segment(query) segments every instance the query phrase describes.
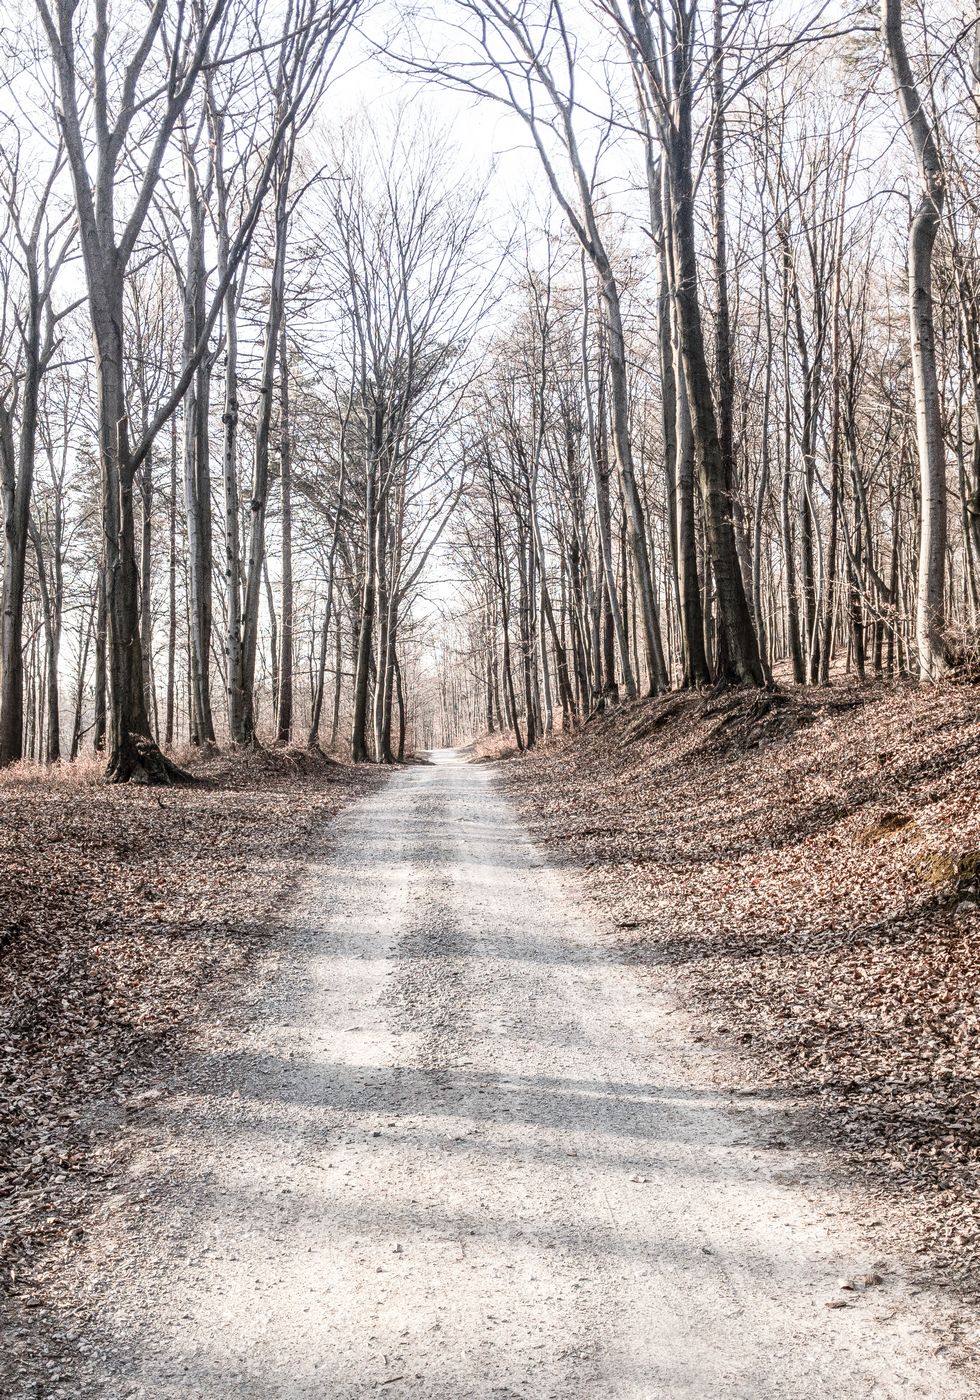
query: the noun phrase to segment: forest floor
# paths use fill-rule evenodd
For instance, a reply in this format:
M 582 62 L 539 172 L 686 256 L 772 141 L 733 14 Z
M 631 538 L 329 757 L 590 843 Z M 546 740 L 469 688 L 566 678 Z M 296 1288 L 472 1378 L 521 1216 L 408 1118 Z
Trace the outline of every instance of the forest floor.
M 95 759 L 43 773 L 27 764 L 0 774 L 0 1295 L 32 1294 L 44 1277 L 47 1246 L 80 1233 L 89 1208 L 102 1200 L 119 1162 L 121 1129 L 141 1103 L 133 1087 L 169 1058 L 215 996 L 240 987 L 268 949 L 271 916 L 292 891 L 312 852 L 322 844 L 324 824 L 348 801 L 368 788 L 377 776 L 298 751 L 269 750 L 235 756 L 180 757 L 199 780 L 193 786 L 158 789 L 105 786 Z
M 787 1143 L 801 1144 L 823 1172 L 848 1184 L 858 1217 L 888 1247 L 917 1262 L 922 1279 L 946 1286 L 968 1309 L 980 1302 L 980 700 L 977 689 L 837 686 L 761 697 L 703 695 L 640 702 L 590 722 L 575 739 L 557 738 L 534 755 L 505 765 L 508 786 L 539 838 L 580 876 L 585 890 L 615 927 L 616 947 L 700 1018 L 698 1041 L 715 1051 L 719 1086 L 771 1103 Z
M 53 1234 L 15 1285 L 0 1368 L 0 1394 L 13 1400 L 356 1400 L 377 1393 L 427 1400 L 835 1400 L 840 1395 L 955 1400 L 974 1396 L 953 1314 L 884 1247 L 876 1229 L 849 1220 L 847 1201 L 809 1150 L 797 1151 L 770 1099 L 717 1083 L 719 1058 L 700 1026 L 622 953 L 611 925 L 581 897 L 575 875 L 544 855 L 502 790 L 508 773 L 528 798 L 567 780 L 547 755 L 527 767 L 470 764 L 449 753 L 397 772 L 319 829 L 296 797 L 247 800 L 227 832 L 233 866 L 213 890 L 236 932 L 246 920 L 272 951 L 233 973 L 221 950 L 236 933 L 215 932 L 219 981 L 184 1023 L 181 1056 L 153 1055 L 123 1090 L 111 1074 L 104 1083 L 115 1168 L 72 1233 Z M 188 837 L 176 813 L 168 837 L 184 855 L 168 962 L 176 977 L 188 920 L 189 960 L 214 968 L 205 930 L 215 928 L 202 872 L 221 840 L 203 820 Z M 138 830 L 150 816 L 145 794 L 123 797 Z M 640 706 L 607 729 L 606 743 L 625 727 L 657 712 Z M 621 809 L 595 796 L 592 826 Z M 313 831 L 291 840 L 286 807 Z M 272 908 L 270 890 L 281 874 L 289 895 Z M 257 877 L 241 848 L 255 835 Z

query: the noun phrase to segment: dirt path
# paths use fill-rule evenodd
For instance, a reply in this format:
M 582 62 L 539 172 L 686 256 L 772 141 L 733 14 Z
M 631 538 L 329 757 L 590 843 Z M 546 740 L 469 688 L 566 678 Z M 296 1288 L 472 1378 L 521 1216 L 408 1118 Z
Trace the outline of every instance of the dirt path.
M 69 1285 L 89 1309 L 84 1370 L 22 1394 L 162 1400 L 341 1400 L 379 1393 L 428 1400 L 502 1397 L 551 1400 L 892 1396 L 960 1397 L 973 1393 L 948 1370 L 927 1327 L 928 1302 L 786 1180 L 798 1169 L 785 1151 L 774 1151 L 766 1119 L 732 1111 L 696 1083 L 699 1048 L 636 972 L 622 965 L 527 838 L 489 772 L 444 752 L 435 765 L 398 771 L 388 786 L 345 812 L 295 911 L 295 937 L 251 1025 L 200 1052 L 148 1113 L 144 1140 L 114 1217 L 84 1248 Z M 881 1287 L 842 1293 L 840 1278 L 883 1271 Z

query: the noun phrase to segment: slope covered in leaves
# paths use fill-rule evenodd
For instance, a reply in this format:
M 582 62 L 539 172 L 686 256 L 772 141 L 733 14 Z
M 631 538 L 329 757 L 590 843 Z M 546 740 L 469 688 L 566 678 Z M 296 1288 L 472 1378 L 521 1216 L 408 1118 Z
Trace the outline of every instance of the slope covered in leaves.
M 322 836 L 324 824 L 371 777 L 303 753 L 259 752 L 197 765 L 198 785 L 168 790 L 103 786 L 94 768 L 56 770 L 45 776 L 27 767 L 0 776 L 0 1289 L 13 1285 L 39 1244 L 73 1226 L 99 1182 L 91 1146 L 108 1103 L 124 1114 L 132 1105 L 133 1075 L 166 1054 L 203 1000 L 235 985 L 275 928 L 274 914 Z
M 790 695 L 673 697 L 629 706 L 507 768 L 511 786 L 541 835 L 580 868 L 634 956 L 680 990 L 688 1004 L 706 1014 L 706 1034 L 738 1049 L 732 1073 L 788 1108 L 802 1132 L 881 1203 L 888 1202 L 909 1245 L 969 1294 L 980 1291 L 980 894 L 980 696 L 974 689 L 835 688 Z

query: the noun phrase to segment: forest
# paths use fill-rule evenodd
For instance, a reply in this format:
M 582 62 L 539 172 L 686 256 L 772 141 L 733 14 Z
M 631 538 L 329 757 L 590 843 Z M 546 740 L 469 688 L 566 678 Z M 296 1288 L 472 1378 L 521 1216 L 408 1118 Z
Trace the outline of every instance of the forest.
M 953 4 L 929 15 L 808 10 L 791 20 L 774 4 L 679 8 L 662 17 L 635 6 L 462 5 L 411 17 L 313 2 L 308 10 L 154 8 L 143 31 L 102 33 L 98 10 L 75 5 L 23 15 L 6 61 L 2 227 L 4 552 L 0 763 L 61 761 L 102 752 L 113 780 L 174 778 L 173 745 L 310 743 L 380 762 L 481 729 L 508 728 L 522 747 L 614 700 L 709 684 L 821 683 L 834 675 L 938 677 L 975 668 L 980 532 L 979 346 L 975 255 L 978 95 L 972 19 Z M 460 124 L 493 120 L 519 154 L 466 163 L 441 108 L 415 99 L 435 86 Z M 371 64 L 399 77 L 395 98 L 357 109 L 350 92 Z M 336 86 L 350 114 L 331 125 L 323 116 Z M 518 209 L 504 188 L 513 177 L 528 187 Z
M 356 1397 L 381 1384 L 423 1400 L 479 1396 L 832 1396 L 847 1374 L 891 1395 L 969 1396 L 980 1371 L 980 1140 L 976 1128 L 976 943 L 980 857 L 980 11 L 959 0 L 150 0 L 0 0 L 0 494 L 0 1292 L 11 1308 L 0 1395 L 42 1397 Z M 429 1258 L 372 1308 L 360 1299 L 360 1248 L 401 1255 L 439 1225 L 403 1188 L 415 1170 L 387 1136 L 427 1131 L 419 1178 L 465 1259 L 474 1200 L 499 1205 L 490 1272 L 515 1269 L 511 1286 L 462 1284 L 451 1320 L 430 1299 L 454 1277 Z M 256 1341 L 234 1261 L 258 1260 L 267 1234 L 284 1276 L 261 1307 L 284 1323 Z M 733 1328 L 720 1263 L 741 1240 L 744 1293 L 771 1321 Z M 184 1234 L 220 1282 L 153 1283 Z M 352 1338 L 336 1356 L 320 1322 L 294 1334 L 318 1377 L 290 1359 L 289 1329 L 311 1306 Z M 317 1174 L 337 1164 L 368 1193 L 349 1219 Z M 639 1186 L 663 1205 L 674 1263 L 635 1283 L 661 1245 Z M 786 1180 L 797 1271 L 784 1276 L 773 1232 Z M 286 1262 L 332 1248 L 312 1305 Z M 324 1209 L 274 1223 L 265 1180 Z M 703 1107 L 670 1119 L 651 1086 L 661 1081 Z M 737 1129 L 759 1147 L 766 1187 L 739 1161 Z M 815 1192 L 837 1223 L 825 1250 L 809 1217 Z M 689 1347 L 720 1337 L 727 1381 Z M 523 1161 L 551 1181 L 507 1197 Z M 479 1135 L 507 1120 L 530 1136 L 485 1144 Z M 223 1340 L 215 1298 L 242 1296 Z M 691 1301 L 664 1320 L 661 1282 Z M 711 1187 L 689 1208 L 681 1196 L 703 1169 Z M 537 1255 L 557 1210 L 573 1222 Z M 575 1214 L 604 1191 L 610 1218 Z M 827 1274 L 817 1318 L 801 1300 Z M 580 1309 L 561 1271 L 583 1269 Z M 124 1196 L 128 1225 L 104 1224 Z

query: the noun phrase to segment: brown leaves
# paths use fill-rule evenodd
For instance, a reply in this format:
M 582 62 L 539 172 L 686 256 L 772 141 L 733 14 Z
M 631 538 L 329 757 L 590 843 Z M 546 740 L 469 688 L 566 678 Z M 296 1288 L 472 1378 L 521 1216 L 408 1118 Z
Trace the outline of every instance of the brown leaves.
M 973 691 L 838 687 L 791 694 L 769 709 L 745 695 L 677 697 L 635 704 L 508 768 L 519 796 L 547 832 L 562 833 L 561 853 L 587 871 L 590 883 L 633 958 L 672 976 L 731 1046 L 750 1048 L 741 1063 L 762 1090 L 788 1106 L 799 1130 L 865 1180 L 872 1192 L 899 1198 L 916 1234 L 948 1273 L 980 1289 L 980 1098 L 977 1091 L 980 1036 L 980 721 Z
M 0 1217 L 0 1289 L 11 1283 L 18 1258 L 65 1228 L 46 1207 L 67 1195 L 82 1205 L 99 1131 L 114 1132 L 114 1122 L 89 1122 L 91 1105 L 116 1097 L 125 1113 L 133 1114 L 153 1104 L 153 1089 L 131 1094 L 125 1086 L 137 1070 L 144 1072 L 167 1051 L 177 1031 L 198 1012 L 201 993 L 239 975 L 263 944 L 272 914 L 305 864 L 312 833 L 372 776 L 274 752 L 231 759 L 214 757 L 198 767 L 205 783 L 160 794 L 144 789 L 83 784 L 71 769 L 44 775 L 22 767 L 0 777 Z
M 890 812 L 886 811 L 873 823 L 858 834 L 858 840 L 865 844 L 871 844 L 904 829 L 913 823 L 913 818 L 909 813 Z

